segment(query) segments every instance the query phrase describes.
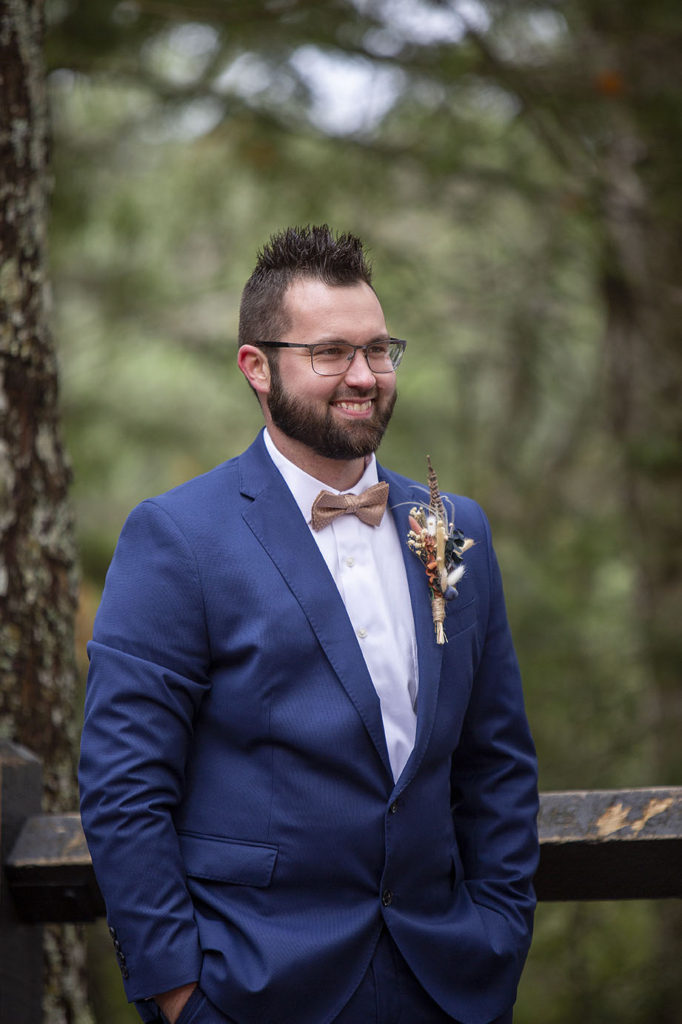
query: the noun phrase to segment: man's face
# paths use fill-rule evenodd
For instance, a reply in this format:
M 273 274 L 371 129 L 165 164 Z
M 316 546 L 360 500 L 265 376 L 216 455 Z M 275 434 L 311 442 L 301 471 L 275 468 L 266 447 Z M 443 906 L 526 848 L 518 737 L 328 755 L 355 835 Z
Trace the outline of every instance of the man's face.
M 271 380 L 267 403 L 274 425 L 290 438 L 325 458 L 348 460 L 364 457 L 377 449 L 390 419 L 397 395 L 394 373 L 373 374 L 363 354 L 357 352 L 344 375 L 330 377 L 320 376 L 313 371 L 309 352 L 304 349 L 281 349 L 271 361 Z M 342 341 L 357 346 L 389 337 L 379 301 L 370 287 L 363 282 L 348 286 L 328 286 L 314 279 L 300 279 L 289 288 L 285 301 L 291 327 L 278 339 L 285 342 L 308 344 L 330 341 Z

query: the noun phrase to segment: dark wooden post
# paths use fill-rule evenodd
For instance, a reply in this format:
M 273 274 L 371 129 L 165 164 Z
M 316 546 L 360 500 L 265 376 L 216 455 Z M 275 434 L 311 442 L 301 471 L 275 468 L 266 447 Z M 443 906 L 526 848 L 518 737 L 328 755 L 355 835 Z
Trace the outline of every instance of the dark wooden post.
M 42 1017 L 42 974 L 43 970 L 42 929 L 40 925 L 24 923 L 18 916 L 4 871 L 0 871 L 0 1024 L 40 1024 Z M 4 864 L 27 817 L 39 813 L 41 808 L 42 772 L 40 761 L 26 749 L 5 740 L 0 740 L 0 864 Z

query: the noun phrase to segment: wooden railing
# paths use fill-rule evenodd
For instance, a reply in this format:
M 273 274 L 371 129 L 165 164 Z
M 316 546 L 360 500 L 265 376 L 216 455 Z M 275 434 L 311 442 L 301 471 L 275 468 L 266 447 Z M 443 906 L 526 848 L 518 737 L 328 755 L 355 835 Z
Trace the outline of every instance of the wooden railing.
M 40 813 L 42 778 L 40 763 L 28 750 L 0 740 L 0 975 L 0 1024 L 40 1024 L 41 978 L 42 963 L 40 927 L 45 922 L 91 922 L 105 912 L 78 814 L 46 815 Z M 540 864 L 535 883 L 538 900 L 553 901 L 682 898 L 682 787 L 542 793 L 539 818 Z

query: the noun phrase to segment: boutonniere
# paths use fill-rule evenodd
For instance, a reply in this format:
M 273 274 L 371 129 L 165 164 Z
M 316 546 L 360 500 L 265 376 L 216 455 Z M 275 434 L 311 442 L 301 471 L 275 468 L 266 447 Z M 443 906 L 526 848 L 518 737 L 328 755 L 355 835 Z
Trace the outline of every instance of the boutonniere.
M 425 566 L 432 606 L 432 611 L 437 644 L 445 644 L 446 638 L 443 624 L 445 617 L 445 602 L 457 596 L 456 585 L 465 573 L 465 567 L 462 556 L 475 542 L 454 526 L 454 509 L 448 498 L 451 513 L 449 520 L 443 498 L 439 491 L 438 480 L 427 455 L 429 494 L 429 503 L 410 508 L 409 519 L 410 528 L 407 538 L 408 547 L 417 555 Z

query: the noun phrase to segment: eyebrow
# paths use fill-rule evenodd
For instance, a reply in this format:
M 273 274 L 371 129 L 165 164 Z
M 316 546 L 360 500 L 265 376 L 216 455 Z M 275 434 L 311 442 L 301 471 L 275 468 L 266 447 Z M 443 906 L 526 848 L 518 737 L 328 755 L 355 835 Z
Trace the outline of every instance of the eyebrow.
M 336 337 L 329 337 L 313 342 L 301 344 L 331 344 L 335 343 L 348 345 L 355 348 L 364 347 L 362 346 L 356 345 L 344 338 Z M 365 344 L 369 345 L 381 341 L 389 341 L 393 338 L 390 334 L 386 333 L 374 337 L 369 340 Z

